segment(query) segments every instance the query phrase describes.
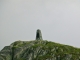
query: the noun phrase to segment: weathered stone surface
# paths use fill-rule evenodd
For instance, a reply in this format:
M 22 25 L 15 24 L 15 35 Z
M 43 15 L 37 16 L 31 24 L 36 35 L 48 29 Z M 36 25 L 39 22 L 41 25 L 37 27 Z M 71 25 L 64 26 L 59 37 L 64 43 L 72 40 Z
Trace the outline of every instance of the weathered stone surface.
M 42 36 L 41 31 L 39 28 L 36 33 L 36 40 L 42 40 Z
M 5 46 L 0 52 L 0 60 L 11 60 L 12 57 L 11 52 L 12 51 L 10 46 Z
M 17 41 L 13 43 L 9 46 L 4 47 L 0 52 L 0 60 L 80 60 L 80 49 L 79 48 L 75 48 L 70 46 L 58 44 L 59 43 L 50 42 L 43 40 L 45 41 L 41 40 L 37 40 L 33 41 Z

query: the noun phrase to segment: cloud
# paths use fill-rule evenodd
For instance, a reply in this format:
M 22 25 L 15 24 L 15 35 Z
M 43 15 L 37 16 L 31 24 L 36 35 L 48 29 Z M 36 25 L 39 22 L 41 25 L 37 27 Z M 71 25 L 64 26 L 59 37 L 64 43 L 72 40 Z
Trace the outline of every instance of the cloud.
M 44 40 L 45 39 L 50 40 L 54 42 L 57 42 L 65 44 L 72 45 L 78 47 L 80 47 L 79 40 L 80 40 L 79 35 L 80 37 L 80 27 L 79 29 L 80 23 L 80 5 L 79 0 L 7 0 L 9 1 L 5 0 L 0 0 L 0 34 L 1 32 L 0 37 L 1 35 L 0 42 L 0 49 L 1 49 L 5 46 L 10 44 L 16 40 L 30 40 L 35 39 L 35 33 L 37 32 L 35 32 L 38 28 L 42 30 Z M 5 44 L 3 43 L 6 42 Z

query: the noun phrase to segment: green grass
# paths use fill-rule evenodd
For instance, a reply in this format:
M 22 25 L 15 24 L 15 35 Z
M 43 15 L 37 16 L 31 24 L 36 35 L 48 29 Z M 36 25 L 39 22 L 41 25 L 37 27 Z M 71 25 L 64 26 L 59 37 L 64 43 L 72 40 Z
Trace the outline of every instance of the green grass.
M 65 55 L 68 55 L 68 54 L 70 55 L 71 54 L 72 55 L 72 58 L 71 58 L 72 60 L 76 60 L 76 58 L 79 58 L 80 55 L 80 48 L 75 48 L 76 47 L 68 46 L 68 45 L 63 45 L 63 44 L 55 43 L 50 41 L 43 41 L 42 39 L 41 41 L 34 40 L 34 41 L 28 41 L 28 42 L 27 41 L 22 43 L 22 41 L 17 41 L 17 42 L 14 42 L 13 48 L 14 47 L 15 50 L 16 48 L 22 47 L 26 45 L 27 46 L 27 45 L 31 45 L 30 48 L 33 48 L 35 50 L 38 48 L 42 49 L 42 51 L 47 51 L 46 54 L 42 55 L 42 56 L 40 55 L 43 52 L 39 53 L 39 55 L 35 58 L 33 60 L 42 60 L 42 59 L 44 60 L 48 58 L 49 59 L 49 58 L 53 58 L 52 54 L 55 54 L 56 57 L 60 55 L 60 58 L 63 59 L 65 57 Z M 24 60 L 24 59 L 20 59 L 20 60 Z M 32 45 L 31 44 L 32 44 Z

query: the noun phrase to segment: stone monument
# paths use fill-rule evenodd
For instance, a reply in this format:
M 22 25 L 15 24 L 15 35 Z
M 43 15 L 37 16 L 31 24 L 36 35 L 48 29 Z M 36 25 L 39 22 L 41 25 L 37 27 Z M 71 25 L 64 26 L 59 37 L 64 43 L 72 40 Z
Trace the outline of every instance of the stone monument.
M 37 29 L 36 34 L 36 40 L 43 40 L 42 37 L 41 30 L 39 29 Z

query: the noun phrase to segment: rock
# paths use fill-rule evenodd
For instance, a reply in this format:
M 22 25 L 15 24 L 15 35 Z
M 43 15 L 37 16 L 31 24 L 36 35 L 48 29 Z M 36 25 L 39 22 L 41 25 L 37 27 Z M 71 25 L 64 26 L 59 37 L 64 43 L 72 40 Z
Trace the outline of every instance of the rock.
M 75 48 L 71 46 L 59 44 L 59 43 L 50 42 L 45 40 L 36 40 L 32 41 L 17 41 L 13 43 L 9 46 L 5 46 L 0 52 L 0 60 L 80 60 L 80 49 L 79 48 Z
M 10 46 L 5 46 L 0 52 L 0 60 L 11 60 L 12 56 L 11 51 L 12 51 Z

